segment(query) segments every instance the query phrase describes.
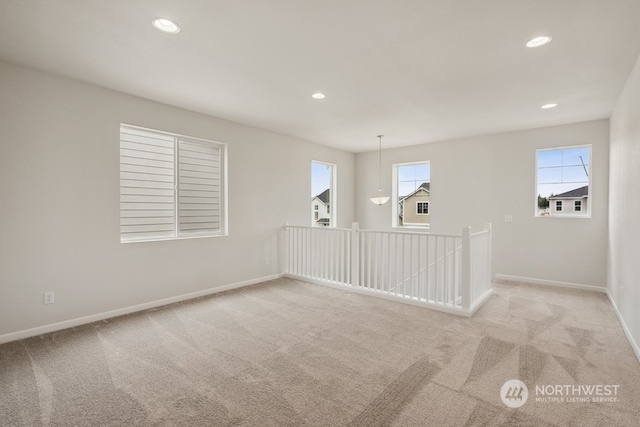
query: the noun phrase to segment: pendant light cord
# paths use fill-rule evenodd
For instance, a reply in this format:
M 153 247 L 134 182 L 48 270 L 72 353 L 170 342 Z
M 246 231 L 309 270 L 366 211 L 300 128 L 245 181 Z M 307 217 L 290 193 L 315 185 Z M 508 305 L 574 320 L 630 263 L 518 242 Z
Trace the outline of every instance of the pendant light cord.
M 379 194 L 381 194 L 381 170 L 382 166 L 381 159 L 381 140 L 384 135 L 378 135 L 379 141 Z
M 381 158 L 382 144 L 382 137 L 385 135 L 378 135 L 379 141 L 379 171 L 378 175 L 379 181 L 378 193 L 377 197 L 370 198 L 371 202 L 380 206 L 381 206 L 391 199 L 388 197 L 383 197 L 382 194 L 381 178 L 382 174 L 382 162 Z

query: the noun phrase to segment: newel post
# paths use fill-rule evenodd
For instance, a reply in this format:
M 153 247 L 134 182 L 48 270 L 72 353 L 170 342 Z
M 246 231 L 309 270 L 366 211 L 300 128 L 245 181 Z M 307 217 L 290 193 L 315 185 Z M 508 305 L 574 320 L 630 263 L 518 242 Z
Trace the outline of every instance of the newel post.
M 281 245 L 281 267 L 283 274 L 290 273 L 289 268 L 289 258 L 290 244 L 288 224 L 289 223 L 285 222 L 283 229 Z
M 359 277 L 360 253 L 359 224 L 358 222 L 353 222 L 351 229 L 351 285 L 355 287 L 359 285 L 360 282 Z
M 493 283 L 492 264 L 492 223 L 485 223 L 485 228 L 488 232 L 487 252 L 486 257 L 487 255 L 488 269 L 488 276 L 487 289 L 491 288 L 491 284 Z
M 471 227 L 463 227 L 462 232 L 462 249 L 461 260 L 462 264 L 461 275 L 461 309 L 469 312 L 471 300 Z

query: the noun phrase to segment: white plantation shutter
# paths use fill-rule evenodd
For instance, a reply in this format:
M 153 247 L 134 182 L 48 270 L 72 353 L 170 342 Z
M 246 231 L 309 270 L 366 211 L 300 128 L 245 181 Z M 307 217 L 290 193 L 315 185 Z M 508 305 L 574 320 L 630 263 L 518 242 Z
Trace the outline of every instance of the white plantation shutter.
M 179 194 L 179 234 L 183 235 L 219 232 L 221 228 L 222 188 L 221 176 L 222 168 L 220 147 L 210 143 L 192 142 L 178 139 L 179 153 L 178 170 Z
M 120 204 L 121 242 L 171 237 L 174 235 L 175 225 L 175 145 L 173 137 L 122 126 L 120 136 Z
M 121 242 L 143 241 L 216 235 L 224 235 L 224 155 L 225 145 L 212 142 L 180 137 L 171 134 L 121 125 L 120 134 L 120 206 Z

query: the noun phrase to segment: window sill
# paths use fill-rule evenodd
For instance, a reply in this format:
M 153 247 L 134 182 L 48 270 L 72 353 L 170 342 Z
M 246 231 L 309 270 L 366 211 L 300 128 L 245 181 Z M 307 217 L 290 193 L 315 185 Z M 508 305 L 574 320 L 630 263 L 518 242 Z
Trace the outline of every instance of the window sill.
M 209 238 L 224 237 L 228 237 L 228 232 L 223 234 L 217 234 L 197 235 L 187 236 L 173 237 L 153 238 L 145 239 L 129 240 L 119 241 L 123 244 L 138 243 L 158 242 L 171 241 L 175 241 L 197 239 Z
M 408 225 L 404 225 L 406 226 L 392 226 L 393 229 L 401 230 L 405 229 L 412 230 L 430 230 L 430 226 L 417 226 L 419 225 L 414 226 Z
M 560 214 L 556 215 L 535 215 L 536 218 L 541 218 L 560 219 L 590 219 L 592 215 L 588 214 Z

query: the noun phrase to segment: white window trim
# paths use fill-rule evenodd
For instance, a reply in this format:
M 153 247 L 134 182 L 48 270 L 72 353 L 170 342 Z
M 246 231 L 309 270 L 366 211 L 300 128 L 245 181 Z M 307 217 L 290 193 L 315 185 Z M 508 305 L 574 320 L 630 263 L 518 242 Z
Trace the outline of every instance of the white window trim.
M 593 151 L 592 144 L 580 144 L 578 145 L 564 146 L 536 149 L 535 156 L 535 164 L 534 195 L 534 217 L 539 218 L 568 219 L 591 219 L 593 200 L 593 177 L 592 173 L 593 155 Z M 587 210 L 583 210 L 579 213 L 570 213 L 559 215 L 538 215 L 538 153 L 541 151 L 551 151 L 578 148 L 585 148 L 585 147 L 589 149 L 589 162 L 587 171 L 588 173 L 589 179 L 588 183 L 589 187 L 587 202 Z M 549 208 L 549 212 L 551 212 L 552 208 L 550 203 Z M 563 204 L 563 212 L 564 210 L 564 202 Z
M 175 226 L 172 236 L 154 237 L 148 237 L 136 239 L 123 239 L 121 234 L 121 243 L 134 243 L 175 240 L 181 240 L 198 238 L 219 237 L 228 236 L 229 233 L 228 222 L 228 149 L 227 144 L 221 142 L 210 140 L 133 125 L 121 123 L 119 129 L 119 146 L 122 127 L 126 128 L 168 136 L 174 138 L 175 144 L 175 155 L 174 164 L 175 168 L 174 185 L 175 192 L 174 196 L 175 200 L 174 217 Z M 179 141 L 196 143 L 214 144 L 220 148 L 220 189 L 222 193 L 220 204 L 220 230 L 213 232 L 198 232 L 181 234 L 179 230 L 179 193 L 177 189 L 179 184 L 178 169 L 179 154 L 177 153 L 179 145 Z
M 431 228 L 431 224 L 422 224 L 406 223 L 403 225 L 398 225 L 399 207 L 398 182 L 397 172 L 398 174 L 398 167 L 405 166 L 425 164 L 431 164 L 431 161 L 425 160 L 426 161 L 421 161 L 401 163 L 392 164 L 392 195 L 390 201 L 392 205 L 391 227 L 401 229 L 419 229 L 423 230 Z M 431 197 L 431 191 L 429 193 Z

